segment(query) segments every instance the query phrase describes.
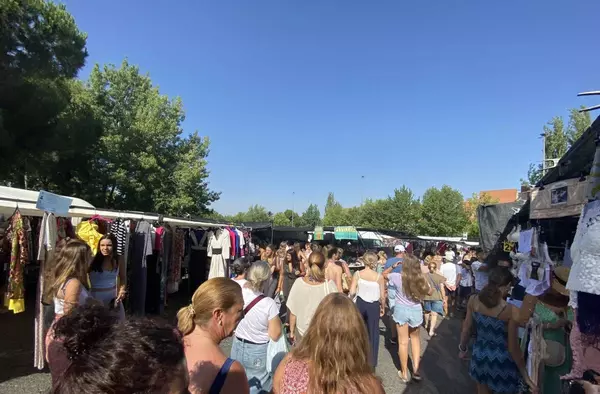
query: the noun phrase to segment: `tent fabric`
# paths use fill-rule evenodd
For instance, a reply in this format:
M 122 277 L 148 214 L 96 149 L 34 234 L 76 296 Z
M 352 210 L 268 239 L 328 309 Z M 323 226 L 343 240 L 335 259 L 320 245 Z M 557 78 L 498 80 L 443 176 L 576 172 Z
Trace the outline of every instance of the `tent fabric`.
M 593 123 L 571 147 L 559 161 L 557 166 L 548 170 L 539 183 L 542 185 L 547 185 L 555 182 L 588 175 L 590 171 L 596 149 L 595 139 L 600 131 L 600 116 Z
M 498 243 L 505 239 L 512 228 L 519 223 L 521 210 L 524 208 L 525 200 L 512 203 L 496 204 L 479 206 L 477 212 L 480 234 L 480 246 L 487 252 L 491 252 L 496 247 Z
M 7 215 L 11 215 L 15 210 L 18 207 L 22 215 L 27 216 L 43 216 L 44 212 L 37 209 L 36 204 L 40 192 L 28 190 L 3 186 L 0 186 L 0 214 Z M 65 196 L 66 197 L 72 199 L 70 212 L 76 209 L 95 209 L 95 207 L 86 201 L 75 197 Z
M 586 182 L 582 182 L 577 178 L 557 182 L 547 185 L 542 189 L 538 188 L 534 189 L 531 194 L 530 219 L 547 219 L 574 216 L 579 216 L 586 202 Z

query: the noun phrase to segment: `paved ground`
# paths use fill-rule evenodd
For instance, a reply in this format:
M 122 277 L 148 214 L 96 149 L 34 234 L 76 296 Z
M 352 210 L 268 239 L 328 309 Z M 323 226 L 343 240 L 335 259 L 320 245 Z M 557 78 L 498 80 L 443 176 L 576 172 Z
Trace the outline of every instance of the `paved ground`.
M 402 384 L 396 375 L 399 365 L 396 346 L 392 346 L 384 340 L 385 328 L 381 325 L 381 337 L 377 373 L 382 379 L 387 393 L 392 394 L 461 394 L 473 392 L 473 385 L 468 376 L 468 365 L 457 358 L 458 339 L 461 321 L 457 319 L 443 320 L 438 329 L 438 335 L 432 339 L 422 330 L 422 346 L 423 356 L 421 364 L 421 374 L 424 379 L 419 383 Z M 46 393 L 50 387 L 50 377 L 48 371 L 38 371 L 33 368 L 33 307 L 21 315 L 6 314 L 0 315 L 0 394 L 15 394 Z M 228 340 L 223 343 L 223 347 L 228 354 L 232 342 Z

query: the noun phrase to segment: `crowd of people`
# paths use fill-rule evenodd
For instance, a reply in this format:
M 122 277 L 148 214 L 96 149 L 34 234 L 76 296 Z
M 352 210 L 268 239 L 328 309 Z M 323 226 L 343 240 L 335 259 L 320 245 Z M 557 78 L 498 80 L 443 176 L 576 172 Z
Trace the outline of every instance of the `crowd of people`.
M 342 258 L 343 250 L 331 245 L 286 243 L 261 247 L 254 261 L 239 258 L 231 266 L 232 278 L 213 278 L 203 283 L 194 293 L 190 304 L 178 310 L 176 327 L 149 319 L 123 318 L 122 301 L 126 295 L 119 262 L 113 252 L 110 236 L 100 242 L 98 255 L 92 256 L 88 245 L 77 240 L 67 240 L 57 254 L 54 274 L 51 279 L 56 318 L 47 336 L 47 356 L 53 379 L 53 393 L 257 393 L 293 394 L 308 393 L 385 393 L 384 388 L 376 373 L 380 333 L 380 318 L 385 321 L 389 341 L 397 343 L 400 363 L 398 377 L 402 382 L 421 381 L 421 326 L 433 338 L 441 318 L 465 314 L 457 357 L 470 360 L 470 372 L 479 393 L 561 392 L 560 377 L 570 370 L 570 353 L 566 336 L 572 316 L 563 283 L 568 273 L 557 269 L 550 289 L 540 297 L 519 294 L 509 258 L 489 258 L 480 250 L 416 250 L 408 253 L 403 245 L 396 245 L 392 258 L 382 253 L 366 252 L 360 259 L 362 269 L 353 272 Z M 544 337 L 561 343 L 565 351 L 563 363 L 544 367 L 543 386 L 532 381 L 527 366 L 527 353 L 519 344 L 522 329 L 533 313 L 544 319 Z M 231 354 L 226 354 L 220 345 L 227 337 L 232 337 Z M 92 297 L 94 293 L 111 293 L 113 297 Z M 409 343 L 411 366 L 409 370 Z

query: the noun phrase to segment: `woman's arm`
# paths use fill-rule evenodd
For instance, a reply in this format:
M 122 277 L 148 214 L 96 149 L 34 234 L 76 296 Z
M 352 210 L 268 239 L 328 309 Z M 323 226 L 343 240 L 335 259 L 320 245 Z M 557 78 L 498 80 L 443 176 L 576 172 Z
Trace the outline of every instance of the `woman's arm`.
M 515 318 L 521 326 L 525 326 L 530 319 L 533 315 L 537 301 L 537 297 L 530 294 L 526 294 L 523 300 L 523 302 L 519 310 L 518 317 Z
M 359 276 L 358 270 L 352 277 L 351 285 L 350 286 L 349 296 L 352 300 L 356 295 L 357 293 L 358 281 L 358 274 Z
M 338 292 L 343 293 L 342 276 L 342 269 L 336 265 L 332 265 L 334 272 L 335 277 L 334 278 L 335 283 L 338 290 Z
M 68 314 L 72 309 L 76 308 L 79 304 L 79 296 L 81 292 L 82 286 L 83 286 L 79 280 L 69 280 L 66 285 L 64 291 L 64 315 Z
M 471 338 L 472 320 L 472 316 L 474 305 L 473 305 L 475 301 L 475 297 L 471 297 L 469 300 L 465 319 L 463 322 L 461 333 L 461 338 L 459 344 L 459 353 L 466 353 L 468 349 L 467 346 L 470 336 Z
M 268 321 L 268 334 L 270 339 L 274 341 L 277 341 L 280 337 L 282 333 L 281 326 L 281 321 L 279 317 L 279 315 Z
M 117 301 L 121 301 L 125 298 L 127 291 L 127 276 L 125 260 L 123 256 L 119 256 L 118 260 L 119 280 L 119 287 L 117 295 Z
M 342 261 L 343 271 L 345 274 L 346 272 L 347 277 L 351 277 L 352 275 L 352 274 L 347 263 L 344 261 L 343 263 Z
M 290 312 L 289 321 L 290 327 L 290 331 L 289 336 L 292 341 L 294 340 L 295 336 L 296 325 L 297 319 L 295 314 L 291 313 L 291 310 Z
M 383 316 L 385 312 L 385 304 L 386 296 L 385 281 L 383 277 L 379 275 L 378 282 L 380 289 L 380 316 Z
M 283 287 L 284 273 L 282 270 L 279 275 L 278 280 L 276 291 L 276 295 L 278 296 L 281 291 Z

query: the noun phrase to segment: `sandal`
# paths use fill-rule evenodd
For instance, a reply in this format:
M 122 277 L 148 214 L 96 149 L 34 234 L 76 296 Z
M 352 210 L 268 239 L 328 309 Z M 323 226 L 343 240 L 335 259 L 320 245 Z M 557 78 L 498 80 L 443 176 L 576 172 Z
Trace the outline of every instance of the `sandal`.
M 410 382 L 410 374 L 411 373 L 407 372 L 407 378 L 404 378 L 402 375 L 402 373 L 399 369 L 397 373 L 399 378 L 403 383 L 405 383 L 406 384 Z
M 419 373 L 415 372 L 414 374 L 413 372 L 413 379 L 418 382 L 422 381 L 422 378 Z

